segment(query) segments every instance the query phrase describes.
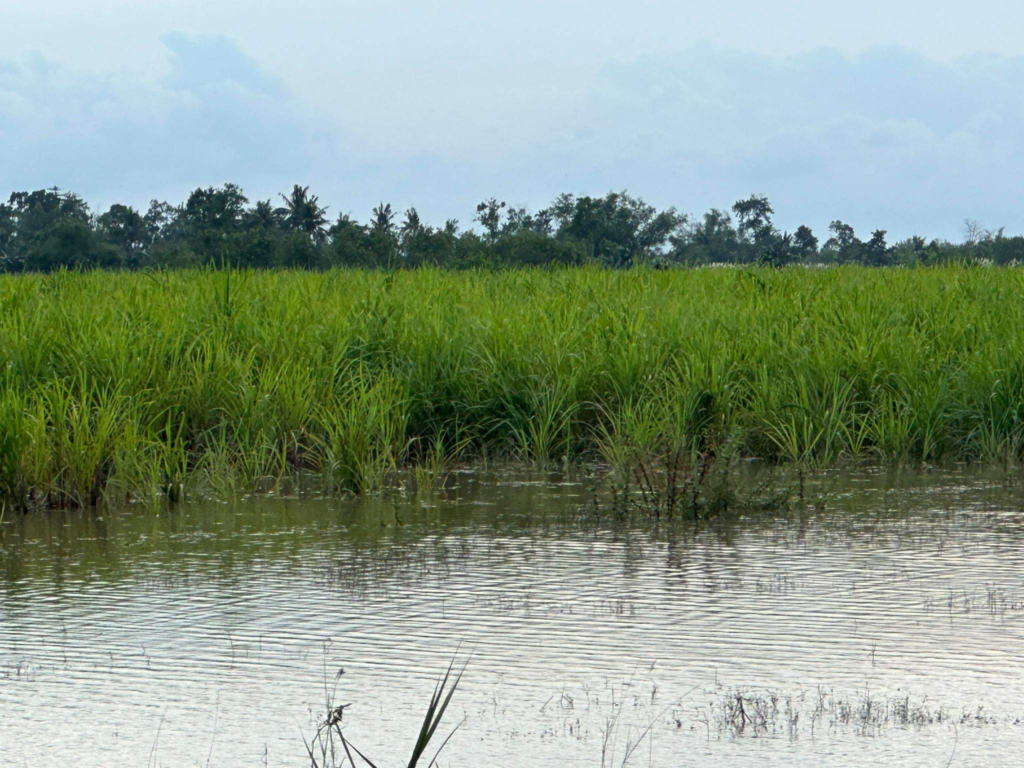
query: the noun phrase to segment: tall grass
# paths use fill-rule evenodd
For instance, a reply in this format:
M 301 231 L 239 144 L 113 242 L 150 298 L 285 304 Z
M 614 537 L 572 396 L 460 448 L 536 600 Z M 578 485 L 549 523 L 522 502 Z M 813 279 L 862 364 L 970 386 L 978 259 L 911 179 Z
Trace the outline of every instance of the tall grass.
M 699 457 L 707 446 L 731 442 L 743 455 L 821 465 L 849 458 L 898 462 L 962 460 L 1016 461 L 1024 452 L 1024 270 L 951 267 L 912 270 L 828 269 L 666 271 L 581 269 L 484 272 L 334 270 L 323 273 L 202 270 L 167 273 L 62 273 L 0 277 L 0 495 L 10 506 L 90 504 L 102 499 L 178 497 L 206 489 L 267 490 L 304 474 L 337 491 L 368 492 L 380 487 L 397 467 L 437 459 L 442 447 L 448 461 L 503 457 L 547 463 L 602 456 L 619 469 L 636 451 Z

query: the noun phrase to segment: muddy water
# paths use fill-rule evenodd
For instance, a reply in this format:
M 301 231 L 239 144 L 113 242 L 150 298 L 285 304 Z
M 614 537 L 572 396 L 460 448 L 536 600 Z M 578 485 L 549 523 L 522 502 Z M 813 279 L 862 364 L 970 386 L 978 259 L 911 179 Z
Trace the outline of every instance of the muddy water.
M 447 721 L 462 724 L 439 763 L 454 766 L 617 766 L 642 734 L 629 766 L 865 765 L 875 760 L 905 766 L 1013 765 L 1024 749 L 1024 491 L 997 475 L 955 472 L 895 476 L 867 471 L 834 477 L 825 511 L 787 517 L 745 517 L 702 526 L 648 526 L 590 519 L 590 481 L 514 473 L 460 475 L 450 490 L 417 499 L 365 501 L 258 499 L 156 512 L 134 509 L 7 518 L 0 538 L 0 766 L 302 766 L 304 743 L 324 705 L 324 680 L 344 668 L 337 690 L 352 741 L 382 766 L 407 755 L 437 674 L 459 646 L 473 655 Z

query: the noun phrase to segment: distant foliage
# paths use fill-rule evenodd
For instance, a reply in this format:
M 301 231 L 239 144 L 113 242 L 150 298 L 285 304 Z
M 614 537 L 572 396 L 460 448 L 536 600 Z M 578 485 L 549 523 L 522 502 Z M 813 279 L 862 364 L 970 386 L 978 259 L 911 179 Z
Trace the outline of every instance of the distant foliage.
M 624 191 L 597 197 L 561 194 L 546 208 L 534 213 L 492 197 L 479 203 L 472 222 L 478 229 L 461 230 L 455 218 L 437 228 L 423 221 L 414 207 L 402 213 L 382 200 L 364 224 L 344 213 L 332 219 L 308 186 L 295 185 L 290 193 L 280 195 L 280 206 L 268 199 L 251 203 L 237 184 L 195 189 L 181 206 L 153 200 L 146 212 L 119 203 L 96 215 L 78 195 L 55 189 L 13 193 L 0 207 L 0 272 L 44 272 L 62 268 L 172 268 L 211 265 L 262 268 L 286 267 L 318 270 L 338 266 L 390 269 L 424 267 L 465 268 L 595 264 L 615 268 L 732 264 L 783 267 L 798 264 L 859 264 L 868 266 L 931 265 L 946 263 L 983 262 L 1005 265 L 1024 261 L 1024 237 L 1006 236 L 1002 230 L 987 230 L 975 221 L 965 221 L 964 242 L 958 244 L 915 237 L 890 245 L 885 230 L 877 230 L 865 241 L 845 222 L 835 219 L 823 244 L 808 226 L 800 226 L 792 233 L 780 231 L 773 223 L 774 209 L 765 195 L 753 195 L 724 210 L 715 209 L 695 218 L 671 208 L 661 211 Z

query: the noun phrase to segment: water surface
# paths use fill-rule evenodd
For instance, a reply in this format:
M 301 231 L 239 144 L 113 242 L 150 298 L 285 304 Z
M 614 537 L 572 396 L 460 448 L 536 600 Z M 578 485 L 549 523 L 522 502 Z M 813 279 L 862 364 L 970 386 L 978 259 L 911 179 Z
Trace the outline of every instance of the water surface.
M 827 479 L 834 490 L 823 513 L 730 519 L 709 525 L 661 526 L 591 519 L 590 480 L 517 472 L 461 474 L 447 491 L 423 497 L 364 501 L 264 498 L 229 504 L 198 504 L 154 512 L 139 508 L 8 517 L 0 531 L 0 766 L 299 766 L 324 699 L 324 683 L 344 667 L 336 695 L 349 708 L 346 733 L 368 754 L 391 766 L 409 750 L 436 676 L 459 646 L 473 655 L 447 721 L 463 723 L 440 763 L 453 766 L 599 765 L 621 765 L 626 746 L 651 726 L 629 765 L 862 765 L 878 759 L 905 766 L 1009 764 L 1024 748 L 1024 672 L 1018 663 L 1024 632 L 1024 545 L 1020 489 L 1001 475 L 958 471 L 895 476 L 864 470 Z

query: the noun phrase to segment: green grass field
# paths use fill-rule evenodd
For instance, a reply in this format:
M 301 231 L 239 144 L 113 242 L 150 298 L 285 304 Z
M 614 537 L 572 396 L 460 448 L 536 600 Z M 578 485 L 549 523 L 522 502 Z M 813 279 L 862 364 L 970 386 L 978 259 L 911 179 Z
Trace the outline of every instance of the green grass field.
M 102 499 L 175 497 L 208 488 L 232 492 L 269 489 L 282 478 L 309 476 L 333 491 L 372 491 L 403 464 L 435 471 L 446 462 L 514 458 L 537 462 L 591 459 L 622 465 L 639 453 L 681 448 L 695 455 L 728 440 L 745 456 L 822 465 L 847 460 L 918 461 L 1019 459 L 1024 447 L 1024 270 L 954 267 L 889 271 L 846 267 L 827 269 L 708 269 L 677 271 L 580 269 L 495 272 L 406 271 L 94 273 L 0 277 L 0 494 L 8 506 L 87 504 Z

